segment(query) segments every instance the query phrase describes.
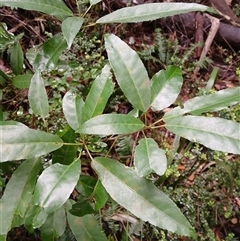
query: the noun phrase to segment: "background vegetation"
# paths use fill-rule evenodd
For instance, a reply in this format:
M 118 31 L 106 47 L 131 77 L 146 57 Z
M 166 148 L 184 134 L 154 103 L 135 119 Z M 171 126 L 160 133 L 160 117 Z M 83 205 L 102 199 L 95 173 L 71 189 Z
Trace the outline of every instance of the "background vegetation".
M 193 56 L 199 44 L 192 45 L 184 39 L 179 38 L 171 31 L 166 32 L 166 26 L 159 28 L 159 18 L 192 11 L 213 12 L 211 8 L 197 4 L 158 3 L 131 7 L 133 3 L 102 1 L 51 2 L 42 0 L 32 3 L 26 0 L 19 2 L 1 1 L 0 49 L 1 55 L 0 81 L 1 85 L 1 150 L 1 197 L 0 208 L 2 220 L 0 230 L 0 240 L 196 240 L 239 240 L 240 179 L 239 170 L 240 137 L 239 72 L 239 53 L 214 45 L 198 76 L 192 74 L 199 61 Z M 213 53 L 221 51 L 223 62 L 220 66 L 230 65 L 233 77 L 224 82 L 222 76 L 229 73 L 219 69 Z M 119 6 L 128 8 L 115 11 Z

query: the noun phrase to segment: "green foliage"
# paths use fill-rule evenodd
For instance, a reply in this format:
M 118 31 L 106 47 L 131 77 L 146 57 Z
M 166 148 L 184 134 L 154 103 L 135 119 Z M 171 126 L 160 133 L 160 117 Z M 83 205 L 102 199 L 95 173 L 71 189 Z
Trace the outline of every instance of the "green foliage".
M 20 44 L 14 39 L 11 52 L 18 55 L 10 60 L 15 76 L 13 80 L 8 76 L 2 75 L 9 82 L 20 88 L 29 87 L 28 97 L 33 116 L 43 120 L 44 131 L 35 130 L 17 121 L 0 121 L 0 162 L 8 164 L 17 160 L 22 163 L 11 173 L 11 177 L 5 188 L 0 203 L 1 215 L 5 221 L 0 227 L 0 240 L 7 240 L 8 233 L 12 228 L 24 225 L 30 233 L 39 228 L 43 240 L 53 240 L 63 235 L 69 228 L 76 240 L 108 240 L 107 235 L 102 230 L 101 221 L 97 214 L 105 213 L 105 207 L 113 200 L 137 217 L 137 218 L 117 210 L 114 218 L 126 224 L 131 223 L 131 229 L 124 228 L 122 239 L 131 233 L 141 230 L 138 218 L 155 226 L 181 236 L 186 236 L 196 239 L 197 233 L 179 208 L 152 180 L 157 179 L 159 183 L 165 178 L 165 174 L 172 168 L 168 166 L 168 156 L 163 148 L 163 144 L 154 139 L 154 132 L 165 129 L 192 142 L 197 142 L 212 149 L 236 154 L 240 154 L 240 140 L 237 131 L 240 127 L 239 123 L 218 117 L 199 116 L 205 113 L 219 111 L 230 105 L 239 104 L 240 87 L 194 98 L 188 101 L 181 107 L 174 107 L 164 115 L 163 109 L 172 105 L 176 100 L 181 90 L 183 79 L 180 67 L 168 66 L 149 79 L 147 71 L 137 53 L 118 37 L 113 34 L 105 34 L 104 39 L 110 67 L 107 63 L 94 79 L 88 92 L 80 91 L 77 84 L 70 85 L 70 90 L 64 89 L 62 106 L 66 124 L 63 128 L 57 126 L 58 132 L 52 135 L 48 129 L 48 120 L 50 113 L 48 98 L 45 88 L 48 78 L 54 78 L 55 71 L 62 76 L 66 73 L 77 71 L 74 66 L 69 72 L 70 64 L 64 65 L 65 52 L 69 50 L 78 37 L 78 33 L 84 23 L 84 17 L 88 10 L 79 17 L 75 17 L 62 1 L 33 1 L 26 0 L 19 2 L 1 1 L 1 5 L 40 11 L 54 16 L 62 21 L 62 33 L 54 35 L 41 45 L 28 50 L 26 55 L 35 73 L 31 76 L 31 80 L 20 84 L 21 80 L 15 78 L 21 73 L 23 57 Z M 98 20 L 97 23 L 146 21 L 189 11 L 213 11 L 209 8 L 198 4 L 158 3 L 132 7 L 114 12 Z M 105 113 L 104 111 L 115 87 L 111 74 L 111 68 L 114 75 L 114 79 L 133 109 L 129 114 Z M 128 167 L 117 160 L 113 151 L 115 142 L 120 155 L 130 155 L 134 165 Z M 91 165 L 93 171 L 97 174 L 97 178 L 85 176 L 80 172 L 83 164 Z M 159 116 L 155 122 L 149 124 L 147 116 L 150 111 L 158 112 Z M 177 155 L 178 144 L 178 138 L 172 151 L 172 155 Z M 62 86 L 52 79 L 48 85 Z M 49 162 L 42 167 L 41 163 L 44 158 Z M 86 50 L 84 54 L 86 59 L 91 58 Z M 100 1 L 90 1 L 90 7 Z M 168 174 L 177 173 L 174 168 Z M 12 38 L 8 35 L 6 43 Z

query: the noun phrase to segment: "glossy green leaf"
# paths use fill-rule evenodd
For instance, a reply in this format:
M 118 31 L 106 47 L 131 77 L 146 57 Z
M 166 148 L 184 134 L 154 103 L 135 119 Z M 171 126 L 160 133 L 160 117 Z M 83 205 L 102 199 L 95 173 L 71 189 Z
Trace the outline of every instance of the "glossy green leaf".
M 225 89 L 209 95 L 199 96 L 191 99 L 187 101 L 183 104 L 183 108 L 179 107 L 177 107 L 171 110 L 164 115 L 163 119 L 166 121 L 169 119 L 174 118 L 172 119 L 179 118 L 177 117 L 185 114 L 190 113 L 194 115 L 199 115 L 203 113 L 210 112 L 218 111 L 227 107 L 235 104 L 240 103 L 240 87 L 235 87 L 237 88 L 231 88 Z
M 86 215 L 82 217 L 78 217 L 74 216 L 68 212 L 67 213 L 67 219 L 71 230 L 74 236 L 77 241 L 108 241 L 108 240 L 102 231 L 100 226 L 96 219 L 93 215 Z M 70 205 L 68 202 L 68 209 L 70 209 Z
M 109 196 L 105 189 L 99 179 L 94 189 L 95 203 L 95 210 L 98 211 L 105 205 L 109 198 Z
M 86 197 L 90 197 L 92 194 L 94 190 L 94 188 L 97 182 L 97 179 L 95 177 L 87 175 L 81 175 L 76 187 L 77 191 L 82 195 Z
M 3 162 L 14 160 L 29 159 L 29 158 L 38 157 L 42 155 L 47 154 L 61 147 L 62 145 L 62 140 L 57 136 L 41 131 L 30 129 L 28 127 L 20 125 L 0 125 L 0 154 L 1 158 L 0 161 Z
M 150 105 L 150 95 L 151 97 L 150 88 L 150 83 L 149 79 L 148 74 L 141 60 L 136 52 L 129 47 L 126 43 L 116 36 L 112 34 L 105 34 L 105 45 L 107 52 L 110 64 L 113 70 L 117 80 L 118 84 L 130 103 L 134 106 L 133 107 L 142 111 L 146 111 Z
M 1 0 L 0 2 L 0 6 L 6 6 L 20 8 L 28 10 L 32 10 L 41 12 L 45 13 L 49 15 L 53 15 L 54 16 L 60 20 L 62 20 L 69 16 L 73 15 L 72 14 L 71 10 L 66 6 L 62 0 L 39 0 L 35 1 L 31 0 L 20 0 L 22 1 L 16 0 Z
M 24 224 L 28 231 L 32 233 L 33 231 L 34 233 L 34 229 L 40 228 L 45 222 L 47 219 L 48 215 L 44 209 L 42 207 L 38 206 L 32 206 L 27 213 L 25 217 L 25 222 Z
M 68 48 L 69 49 L 70 49 L 73 41 L 77 34 L 81 28 L 82 25 L 84 21 L 84 18 L 73 16 L 75 17 L 69 17 L 65 19 L 62 23 L 62 31 L 63 35 L 67 42 Z
M 84 107 L 83 108 L 83 113 L 82 115 L 83 123 L 92 118 L 98 115 L 102 114 L 103 111 L 109 98 L 112 93 L 114 88 L 114 84 L 111 80 L 110 66 L 109 65 L 105 65 L 100 75 L 95 79 L 87 96 Z
M 187 220 L 174 203 L 162 192 L 149 181 L 144 178 L 139 177 L 134 170 L 121 164 L 118 162 L 108 158 L 98 157 L 92 161 L 92 166 L 98 175 L 103 185 L 112 198 L 122 206 L 141 219 L 159 227 L 184 236 L 190 236 L 195 237 L 195 233 Z
M 151 86 L 152 98 L 152 102 L 151 106 L 154 111 L 159 111 L 169 106 L 174 103 L 180 93 L 183 82 L 183 79 L 181 69 L 177 67 L 173 66 L 169 66 L 165 69 L 167 70 L 162 70 L 157 73 L 153 76 Z
M 78 129 L 80 126 L 82 122 L 82 114 L 84 103 L 84 102 L 80 96 L 76 94 L 71 91 L 68 91 L 65 95 L 63 99 L 63 105 L 62 103 L 63 110 L 65 117 L 66 118 L 68 123 L 71 127 L 74 130 Z
M 47 168 L 43 172 L 39 177 L 37 182 L 34 194 L 33 199 L 34 204 L 43 207 L 47 213 L 53 212 L 59 209 L 66 201 L 69 197 L 77 183 L 80 173 L 80 160 L 76 159 L 74 162 L 67 166 L 57 163 Z
M 235 122 L 219 118 L 214 117 L 192 116 L 186 116 L 180 117 L 173 119 L 172 118 L 166 121 L 165 127 L 170 131 L 191 141 L 200 143 L 207 147 L 211 149 L 229 153 L 240 154 L 240 137 L 239 132 L 240 128 L 240 124 Z
M 55 239 L 56 238 L 62 236 L 66 228 L 66 218 L 65 209 L 66 208 L 62 207 L 61 208 L 54 212 L 48 215 L 48 217 L 45 223 L 41 226 L 40 231 L 41 229 L 41 237 L 43 241 L 54 241 Z
M 133 117 L 129 115 L 119 114 L 102 114 L 104 115 L 97 116 L 89 120 L 82 125 L 80 127 L 76 132 L 86 134 L 101 135 L 105 136 L 109 135 L 122 134 L 127 134 L 136 132 L 141 130 L 144 126 L 144 124 L 137 118 Z
M 30 107 L 32 108 L 33 112 L 35 115 L 39 115 L 43 118 L 47 117 L 49 113 L 49 109 L 48 98 L 45 87 L 44 81 L 41 77 L 41 75 L 39 71 L 36 71 L 31 80 L 30 87 L 29 86 L 28 96 Z
M 73 145 L 69 145 L 65 144 L 60 148 L 55 151 L 52 158 L 52 162 L 53 164 L 58 163 L 65 165 L 68 165 L 72 163 L 76 157 L 77 153 L 78 147 Z M 62 136 L 60 136 L 64 143 L 75 143 L 76 139 L 75 131 L 68 126 L 67 126 L 65 131 Z
M 82 201 L 76 202 L 69 211 L 72 215 L 80 217 L 84 216 L 88 214 L 93 214 L 95 212 L 88 200 L 84 200 Z
M 90 0 L 90 4 L 93 5 L 94 5 L 102 1 L 103 0 Z
M 153 172 L 153 171 L 159 175 L 163 175 L 165 172 L 167 168 L 167 159 L 165 153 L 162 149 L 160 149 L 158 145 L 153 139 L 149 138 L 144 138 L 140 140 L 138 145 L 135 150 L 134 158 L 134 162 L 136 169 L 136 171 L 140 177 L 146 176 L 147 175 Z
M 122 8 L 107 15 L 97 20 L 97 23 L 122 23 L 139 22 L 148 21 L 175 15 L 194 11 L 203 11 L 214 12 L 213 9 L 203 5 L 191 3 L 153 3 L 149 4 L 143 4 L 135 6 L 130 7 Z
M 31 196 L 34 189 L 37 176 L 38 172 L 41 167 L 41 163 L 40 159 L 30 159 L 23 162 L 16 170 L 12 175 L 10 179 L 5 188 L 4 193 L 0 201 L 0 206 L 1 220 L 5 220 L 0 224 L 0 235 L 6 235 L 11 228 L 22 225 L 23 220 L 26 211 L 28 207 L 29 201 L 31 200 Z M 18 220 L 19 221 L 14 223 L 14 218 L 19 217 Z
M 18 75 L 13 78 L 12 83 L 15 87 L 22 89 L 29 88 L 30 86 L 31 80 L 33 76 L 32 74 L 24 74 L 22 75 Z
M 13 46 L 10 50 L 10 62 L 11 68 L 14 74 L 16 75 L 21 74 L 23 67 L 24 56 L 23 53 L 21 45 L 19 42 L 20 41 L 16 41 Z
M 35 71 L 38 70 L 46 70 L 53 69 L 57 66 L 59 57 L 62 53 L 67 47 L 67 43 L 66 41 L 61 34 L 56 34 L 41 45 L 36 51 L 37 51 L 37 53 L 34 59 L 33 63 L 33 67 Z

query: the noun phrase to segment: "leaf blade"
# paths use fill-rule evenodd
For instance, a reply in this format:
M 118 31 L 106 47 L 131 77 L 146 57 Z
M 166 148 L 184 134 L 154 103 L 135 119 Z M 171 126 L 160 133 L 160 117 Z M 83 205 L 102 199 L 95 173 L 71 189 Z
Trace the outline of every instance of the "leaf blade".
M 143 4 L 136 6 L 128 7 L 120 9 L 109 14 L 104 16 L 96 21 L 98 22 L 96 23 L 122 23 L 139 22 L 148 21 L 175 15 L 178 14 L 185 13 L 193 11 L 203 11 L 214 12 L 212 9 L 206 6 L 198 4 L 190 3 L 152 3 L 150 4 Z
M 183 79 L 181 69 L 177 67 L 173 66 L 169 66 L 165 69 L 167 70 L 162 70 L 155 74 L 152 79 L 151 87 L 152 95 L 152 99 L 151 108 L 155 111 L 159 111 L 169 106 L 174 103 L 180 93 L 183 82 Z
M 18 215 L 23 218 L 28 207 L 28 204 L 31 199 L 31 196 L 35 186 L 35 180 L 36 182 L 38 172 L 41 166 L 41 162 L 40 159 L 29 159 L 22 163 L 16 170 L 13 174 L 7 185 L 3 195 L 1 199 L 0 204 L 1 218 L 5 221 L 1 223 L 0 228 L 0 235 L 5 235 L 12 227 L 14 215 Z M 19 227 L 20 225 L 23 223 L 19 223 Z
M 65 19 L 62 23 L 62 27 L 61 25 L 63 35 L 66 41 L 67 41 L 68 49 L 70 49 L 73 41 L 77 34 L 81 28 L 82 25 L 84 21 L 84 18 L 73 16 L 75 17 L 69 17 Z
M 105 37 L 105 44 L 110 64 L 113 70 L 116 77 L 118 83 L 121 89 L 129 101 L 135 108 L 140 110 L 145 111 L 149 108 L 150 104 L 150 95 L 151 97 L 150 88 L 150 83 L 149 79 L 148 74 L 142 62 L 137 53 L 133 50 L 124 42 L 116 36 L 112 34 L 106 34 Z
M 165 127 L 170 131 L 187 139 L 194 142 L 198 142 L 202 144 L 211 149 L 231 153 L 240 154 L 240 137 L 239 133 L 240 129 L 240 124 L 235 122 L 215 117 L 191 116 L 183 116 L 176 119 L 170 119 L 165 123 Z
M 29 129 L 28 127 L 20 125 L 10 125 L 8 124 L 4 125 L 0 124 L 0 150 L 1 162 L 4 162 L 14 160 L 28 159 L 41 156 L 57 149 L 62 146 L 62 140 L 57 136 L 51 134 L 36 130 Z
M 195 233 L 186 219 L 174 203 L 162 192 L 151 183 L 143 178 L 138 177 L 134 170 L 127 167 L 109 158 L 97 157 L 92 162 L 92 167 L 97 173 L 103 185 L 112 198 L 132 213 L 144 221 L 148 221 L 152 224 L 176 233 L 182 235 L 195 237 Z M 131 205 L 134 201 L 135 205 Z M 141 210 L 147 210 L 144 212 Z
M 88 94 L 86 98 L 85 104 L 83 108 L 83 114 L 82 112 L 83 119 L 83 123 L 88 120 L 98 115 L 102 114 L 102 113 L 109 98 L 112 93 L 114 88 L 114 84 L 111 80 L 110 66 L 109 65 L 105 65 L 101 73 L 94 81 Z
M 67 120 L 68 124 L 70 125 L 73 130 L 77 130 L 80 126 L 82 122 L 82 113 L 84 104 L 85 104 L 83 100 L 80 96 L 76 94 L 71 91 L 68 91 L 64 96 L 62 106 L 64 115 Z
M 41 77 L 41 75 L 39 71 L 36 71 L 36 72 L 31 79 L 28 95 L 29 102 L 34 114 L 36 115 L 40 115 L 43 118 L 47 117 L 49 113 L 49 107 L 48 98 L 45 87 L 44 81 Z
M 52 15 L 56 17 L 60 20 L 62 20 L 68 16 L 72 15 L 72 13 L 70 9 L 60 0 L 40 0 L 36 1 L 28 0 L 20 0 L 22 1 L 14 0 L 1 0 L 0 5 L 0 6 L 4 6 L 15 7 L 24 9 L 28 10 L 32 10 L 42 12 L 47 14 Z
M 235 104 L 240 103 L 240 87 L 236 87 L 234 88 L 221 90 L 215 93 L 209 95 L 199 96 L 194 98 L 187 101 L 183 104 L 183 108 L 179 107 L 177 107 L 171 110 L 165 114 L 163 118 L 166 122 L 167 119 L 175 118 L 182 115 L 189 113 L 190 113 L 194 115 L 199 115 L 203 113 L 209 112 L 218 111 L 222 109 Z
M 144 124 L 137 118 L 133 117 L 129 115 L 119 114 L 102 114 L 104 115 L 97 116 L 89 120 L 80 126 L 80 128 L 76 131 L 79 133 L 87 134 L 102 135 L 104 136 L 118 134 L 124 134 L 133 133 L 141 130 L 144 126 Z
M 165 154 L 163 150 L 159 148 L 157 143 L 151 138 L 144 138 L 140 140 L 138 145 L 135 150 L 134 157 L 134 162 L 138 175 L 141 177 L 145 176 L 149 174 L 153 171 L 154 171 L 159 175 L 163 175 L 167 168 L 167 159 Z
M 73 190 L 76 185 L 79 178 L 80 172 L 80 162 L 78 158 L 74 162 L 67 166 L 57 163 L 45 169 L 38 179 L 33 197 L 34 204 L 44 208 L 44 209 L 48 214 L 57 210 L 66 202 Z
M 67 47 L 67 43 L 66 41 L 61 34 L 56 34 L 45 42 L 43 44 L 37 51 L 37 53 L 35 57 L 34 55 L 33 66 L 34 70 L 47 70 L 55 68 L 57 65 L 59 57 L 62 53 Z M 29 54 L 30 56 L 31 54 L 31 50 Z
M 108 240 L 106 237 L 103 233 L 95 217 L 91 215 L 86 215 L 82 217 L 78 217 L 71 215 L 68 211 L 67 213 L 67 217 L 69 224 L 71 230 L 75 237 L 77 241 L 106 241 Z

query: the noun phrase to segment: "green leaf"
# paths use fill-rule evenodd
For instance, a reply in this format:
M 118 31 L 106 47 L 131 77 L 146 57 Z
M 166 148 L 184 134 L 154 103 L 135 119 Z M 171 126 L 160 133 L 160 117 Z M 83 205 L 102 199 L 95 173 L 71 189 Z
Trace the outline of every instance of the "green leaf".
M 66 6 L 62 0 L 39 0 L 35 1 L 31 0 L 20 0 L 22 1 L 14 0 L 1 0 L 0 5 L 1 6 L 6 6 L 20 8 L 28 10 L 32 10 L 41 12 L 45 13 L 49 15 L 53 15 L 54 16 L 60 20 L 62 20 L 69 16 L 73 15 L 72 14 L 71 10 Z
M 0 206 L 1 220 L 4 220 L 4 222 L 1 222 L 0 229 L 0 235 L 6 235 L 11 228 L 16 226 L 20 226 L 23 222 L 14 223 L 14 218 L 17 216 L 21 218 L 17 220 L 22 220 L 28 207 L 29 201 L 31 200 L 31 196 L 34 189 L 37 176 L 38 172 L 41 167 L 41 163 L 40 159 L 30 159 L 23 162 L 16 170 L 12 175 L 11 178 L 7 184 L 3 195 L 0 202 Z
M 180 93 L 183 82 L 183 79 L 181 69 L 177 67 L 173 66 L 169 66 L 165 69 L 167 70 L 162 70 L 155 74 L 152 79 L 151 92 L 152 90 L 152 98 L 153 102 L 152 102 L 151 106 L 154 111 L 159 111 L 169 106 L 174 103 Z
M 70 125 L 73 130 L 77 130 L 80 126 L 82 122 L 82 114 L 84 103 L 84 102 L 81 97 L 71 91 L 69 91 L 64 95 L 62 107 L 65 117 L 66 118 L 69 125 Z
M 110 69 L 109 65 L 105 65 L 101 73 L 94 81 L 89 92 L 85 101 L 85 104 L 83 108 L 83 112 L 82 116 L 83 120 L 83 123 L 92 118 L 98 115 L 102 114 L 102 113 L 109 98 L 112 93 L 114 88 L 114 84 L 111 80 L 111 76 Z
M 144 124 L 138 119 L 129 115 L 119 114 L 102 114 L 104 115 L 97 116 L 89 120 L 82 125 L 80 127 L 76 132 L 86 134 L 101 135 L 105 136 L 109 135 L 122 134 L 127 134 L 136 132 L 141 130 L 144 126 Z
M 139 22 L 148 21 L 175 15 L 194 11 L 201 11 L 216 12 L 212 9 L 203 5 L 191 3 L 153 3 L 149 4 L 143 4 L 135 6 L 130 7 L 122 8 L 107 15 L 97 20 L 97 23 L 120 23 Z
M 49 113 L 49 109 L 48 98 L 45 87 L 44 81 L 41 77 L 41 75 L 39 71 L 36 71 L 31 80 L 31 81 L 28 94 L 29 103 L 35 115 L 39 115 L 43 118 L 47 117 Z
M 48 215 L 44 209 L 42 207 L 38 206 L 32 206 L 27 213 L 25 217 L 25 222 L 24 224 L 27 229 L 30 233 L 34 232 L 34 229 L 40 228 L 45 222 L 48 216 Z
M 109 198 L 109 196 L 105 189 L 99 179 L 94 189 L 95 201 L 95 210 L 98 211 L 105 205 Z
M 66 208 L 62 207 L 61 208 L 54 212 L 48 215 L 48 217 L 45 223 L 41 226 L 40 231 L 41 229 L 41 236 L 43 241 L 54 241 L 55 239 L 56 238 L 62 236 L 66 228 L 66 218 L 65 209 Z
M 78 217 L 74 216 L 68 212 L 67 213 L 67 217 L 70 228 L 73 234 L 77 241 L 108 241 L 108 240 L 102 231 L 96 219 L 93 215 L 86 215 L 82 217 Z M 68 209 L 70 209 L 70 204 L 68 201 L 67 207 L 68 205 Z
M 84 216 L 88 214 L 93 214 L 95 212 L 88 200 L 82 200 L 84 201 L 80 201 L 76 203 L 75 203 L 69 211 L 72 215 L 80 217 Z
M 56 35 L 47 40 L 37 51 L 37 53 L 34 60 L 33 65 L 34 70 L 46 70 L 53 69 L 57 66 L 59 57 L 62 53 L 67 47 L 67 45 L 66 41 L 61 34 L 56 34 Z
M 103 0 L 90 0 L 90 4 L 93 5 L 94 5 L 102 1 Z
M 38 157 L 42 155 L 47 154 L 61 147 L 62 145 L 62 140 L 57 136 L 51 134 L 36 130 L 29 129 L 29 128 L 23 125 L 17 124 L 19 125 L 12 125 L 10 124 L 2 125 L 3 121 L 0 126 L 0 150 L 1 162 L 4 162 L 13 160 L 30 159 L 28 158 Z
M 69 17 L 65 19 L 62 23 L 62 31 L 63 35 L 67 42 L 68 48 L 69 49 L 70 49 L 73 41 L 75 37 L 81 28 L 82 25 L 84 21 L 84 18 L 73 16 L 75 17 Z
M 129 47 L 126 43 L 116 36 L 112 34 L 105 34 L 105 45 L 107 52 L 110 64 L 113 70 L 116 77 L 118 83 L 121 89 L 129 101 L 135 108 L 145 112 L 149 108 L 150 104 L 150 83 L 148 75 L 146 70 L 141 60 L 136 52 Z
M 180 117 L 174 119 L 170 119 L 166 122 L 165 126 L 168 130 L 189 140 L 193 142 L 198 142 L 211 149 L 229 153 L 240 154 L 240 137 L 239 132 L 240 128 L 240 124 L 235 122 L 219 118 L 213 117 L 188 116 Z
M 153 139 L 149 138 L 144 138 L 140 140 L 138 145 L 135 150 L 134 158 L 134 162 L 136 169 L 137 172 L 140 177 L 146 176 L 154 171 L 159 175 L 163 175 L 165 172 L 167 168 L 167 159 L 165 154 L 163 150 L 158 147 L 158 145 Z
M 32 74 L 24 74 L 22 75 L 18 75 L 13 78 L 12 83 L 15 87 L 22 89 L 29 88 L 30 86 L 31 80 L 33 76 Z
M 76 139 L 76 136 L 74 130 L 72 130 L 68 125 L 67 129 L 68 128 L 65 132 L 61 137 L 61 138 L 65 144 L 60 148 L 55 151 L 52 158 L 52 164 L 59 163 L 64 165 L 68 165 L 72 163 L 74 160 L 77 154 L 77 151 L 78 147 L 73 145 L 67 145 L 67 143 L 75 143 Z
M 80 173 L 80 160 L 76 159 L 73 163 L 67 166 L 57 163 L 47 168 L 43 172 L 39 177 L 37 182 L 34 194 L 33 199 L 34 204 L 43 207 L 47 213 L 53 212 L 59 209 L 66 201 L 69 197 L 77 183 Z
M 187 101 L 183 104 L 183 108 L 179 107 L 177 107 L 171 110 L 164 115 L 163 119 L 166 121 L 171 118 L 176 119 L 176 117 L 189 113 L 193 114 L 194 115 L 199 115 L 203 113 L 210 112 L 218 111 L 227 107 L 235 104 L 240 103 L 240 87 L 235 87 L 237 88 L 231 88 L 225 89 L 209 95 L 199 96 L 191 99 Z
M 18 40 L 17 42 L 15 42 L 13 46 L 10 50 L 10 62 L 11 68 L 14 74 L 16 75 L 21 74 L 23 67 L 24 56 L 23 53 L 22 48 Z
M 76 188 L 78 192 L 82 195 L 86 197 L 90 197 L 92 194 L 94 190 L 94 188 L 97 182 L 97 179 L 94 177 L 87 175 L 81 175 L 77 185 Z
M 92 162 L 92 166 L 98 175 L 103 185 L 112 198 L 122 206 L 141 219 L 159 227 L 184 236 L 190 236 L 195 237 L 196 235 L 189 223 L 171 199 L 170 199 L 149 181 L 138 176 L 134 170 L 119 163 L 111 159 L 102 157 L 97 157 Z

